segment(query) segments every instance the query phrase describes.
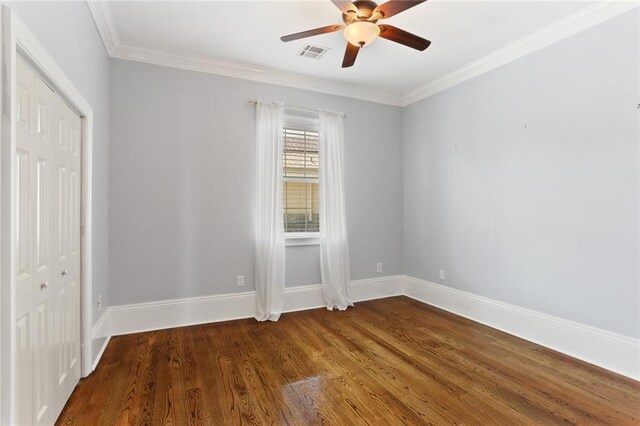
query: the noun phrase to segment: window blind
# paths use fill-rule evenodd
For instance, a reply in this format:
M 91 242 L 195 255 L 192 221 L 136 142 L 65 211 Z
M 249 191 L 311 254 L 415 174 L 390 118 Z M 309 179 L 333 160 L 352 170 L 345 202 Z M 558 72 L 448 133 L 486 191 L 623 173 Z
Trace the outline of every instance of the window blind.
M 318 132 L 313 130 L 284 127 L 283 162 L 284 183 L 283 185 L 285 232 L 319 232 L 319 171 Z

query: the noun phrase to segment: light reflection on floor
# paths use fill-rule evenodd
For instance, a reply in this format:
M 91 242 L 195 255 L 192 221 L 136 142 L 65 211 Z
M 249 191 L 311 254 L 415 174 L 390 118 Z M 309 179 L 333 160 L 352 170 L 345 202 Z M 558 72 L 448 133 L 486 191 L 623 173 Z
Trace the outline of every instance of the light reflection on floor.
M 310 409 L 316 409 L 319 405 L 318 398 L 320 394 L 322 385 L 322 378 L 319 376 L 313 376 L 302 380 L 284 385 L 282 389 L 283 398 L 287 406 L 304 406 Z

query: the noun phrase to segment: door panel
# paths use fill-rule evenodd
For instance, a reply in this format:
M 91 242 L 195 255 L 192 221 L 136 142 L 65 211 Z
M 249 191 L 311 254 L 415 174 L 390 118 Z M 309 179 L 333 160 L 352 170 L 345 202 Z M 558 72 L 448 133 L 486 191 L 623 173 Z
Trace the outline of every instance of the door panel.
M 69 225 L 68 229 L 69 233 L 68 237 L 69 245 L 69 251 L 68 255 L 74 260 L 78 258 L 80 247 L 79 248 L 80 240 L 79 236 L 80 226 L 80 208 L 76 208 L 80 206 L 80 178 L 77 170 L 73 169 L 69 171 Z
M 16 423 L 19 425 L 28 425 L 33 424 L 33 399 L 32 395 L 33 389 L 33 352 L 31 322 L 31 313 L 29 312 L 16 319 L 15 331 L 16 345 L 16 392 L 17 396 L 16 417 Z
M 16 232 L 17 239 L 16 246 L 16 266 L 17 280 L 21 283 L 31 277 L 32 269 L 31 257 L 32 253 L 31 222 L 32 207 L 31 192 L 31 157 L 29 153 L 18 148 L 16 155 Z
M 81 327 L 80 320 L 81 316 L 80 309 L 80 288 L 78 281 L 74 280 L 69 285 L 70 293 L 72 301 L 71 303 L 72 307 L 71 310 L 70 327 L 71 347 L 69 368 L 74 381 L 71 391 L 73 391 L 75 384 L 79 381 L 81 373 L 80 368 L 80 333 Z
M 69 208 L 68 195 L 69 186 L 68 177 L 68 167 L 64 165 L 60 165 L 58 171 L 58 237 L 58 249 L 57 258 L 60 267 L 63 267 L 67 258 L 69 235 L 69 227 L 68 212 Z
M 49 121 L 50 97 L 51 90 L 37 77 L 36 84 L 36 111 L 35 109 L 36 117 L 35 130 L 36 136 L 39 140 L 46 144 L 48 143 L 49 135 Z
M 53 178 L 50 121 L 49 116 L 55 101 L 55 94 L 36 74 L 34 95 L 35 99 L 34 130 L 35 181 L 34 196 L 35 205 L 34 212 L 34 256 L 35 264 L 33 293 L 35 346 L 34 347 L 34 412 L 36 424 L 52 424 L 58 415 L 55 411 L 57 400 L 54 388 L 53 333 L 54 329 L 53 302 L 53 234 L 52 225 L 55 213 L 51 207 L 53 202 L 51 185 Z
M 61 116 L 58 126 L 59 136 L 58 140 L 59 144 L 58 146 L 60 150 L 65 151 L 67 150 L 68 138 L 68 126 L 66 120 L 64 120 L 64 116 Z M 60 111 L 57 112 L 61 113 Z
M 35 240 L 36 247 L 35 252 L 36 271 L 41 272 L 51 268 L 51 233 L 49 225 L 51 212 L 49 208 L 49 203 L 50 195 L 49 188 L 50 174 L 49 161 L 45 158 L 38 158 L 36 165 L 36 227 L 35 231 L 36 235 Z
M 67 367 L 68 360 L 66 347 L 68 326 L 67 325 L 67 314 L 68 307 L 66 290 L 64 287 L 58 290 L 56 299 L 57 305 L 55 309 L 56 313 L 56 320 L 54 324 L 57 334 L 55 345 L 57 352 L 58 370 L 57 378 L 58 388 L 64 387 L 67 376 Z
M 80 146 L 80 131 L 79 122 L 75 122 L 77 123 L 72 123 L 72 126 L 69 131 L 69 152 L 73 158 L 79 160 Z M 75 115 L 71 110 L 70 113 Z
M 35 403 L 36 423 L 39 423 L 46 419 L 49 420 L 48 412 L 52 404 L 52 384 L 51 365 L 50 361 L 52 352 L 51 347 L 52 337 L 50 333 L 52 329 L 51 324 L 52 318 L 50 300 L 46 300 L 35 309 L 35 349 L 34 353 L 35 363 L 35 367 L 34 371 L 35 375 L 34 382 L 35 388 L 34 393 Z
M 16 131 L 30 133 L 32 129 L 32 109 L 35 74 L 24 61 L 20 60 L 17 64 L 16 86 L 17 118 L 17 122 Z M 18 137 L 18 143 L 25 143 L 27 138 L 22 138 Z

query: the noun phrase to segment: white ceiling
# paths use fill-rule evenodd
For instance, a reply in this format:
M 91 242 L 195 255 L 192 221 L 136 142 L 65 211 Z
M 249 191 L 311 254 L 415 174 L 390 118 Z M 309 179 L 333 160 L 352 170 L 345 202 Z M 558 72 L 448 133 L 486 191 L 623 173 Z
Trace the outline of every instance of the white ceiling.
M 342 70 L 341 63 L 346 41 L 340 32 L 284 43 L 278 38 L 283 35 L 341 22 L 340 11 L 328 0 L 308 0 L 304 1 L 277 1 L 153 2 L 125 1 L 109 2 L 119 43 L 175 53 L 232 61 L 252 67 L 263 67 L 346 84 L 354 83 L 400 97 L 520 38 L 566 17 L 587 6 L 591 2 L 571 1 L 447 1 L 431 0 L 384 21 L 431 40 L 432 44 L 426 51 L 420 52 L 380 38 L 361 51 L 354 67 Z M 295 54 L 308 42 L 332 49 L 319 60 L 300 57 Z

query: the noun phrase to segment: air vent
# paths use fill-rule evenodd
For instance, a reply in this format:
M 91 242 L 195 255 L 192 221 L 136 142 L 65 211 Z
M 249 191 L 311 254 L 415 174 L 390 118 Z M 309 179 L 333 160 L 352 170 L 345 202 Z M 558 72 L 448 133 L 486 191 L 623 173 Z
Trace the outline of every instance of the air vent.
M 314 59 L 319 59 L 330 49 L 322 47 L 308 44 L 297 54 L 300 56 L 306 57 Z

